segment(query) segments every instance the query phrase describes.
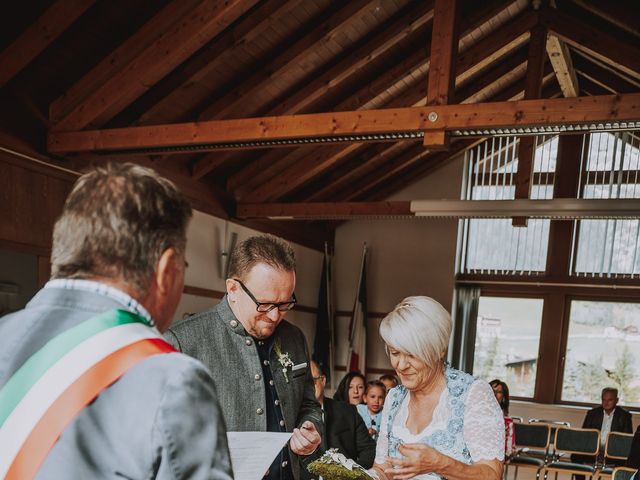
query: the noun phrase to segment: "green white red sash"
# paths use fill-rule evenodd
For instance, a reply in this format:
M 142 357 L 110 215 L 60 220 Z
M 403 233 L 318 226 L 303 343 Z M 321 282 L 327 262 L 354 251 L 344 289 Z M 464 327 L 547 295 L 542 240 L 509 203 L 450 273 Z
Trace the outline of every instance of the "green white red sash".
M 125 310 L 112 310 L 91 318 L 53 338 L 23 364 L 0 390 L 0 478 L 7 480 L 33 478 L 44 460 L 64 429 L 86 405 L 90 403 L 102 390 L 110 385 L 137 363 L 153 355 L 175 351 L 143 317 Z

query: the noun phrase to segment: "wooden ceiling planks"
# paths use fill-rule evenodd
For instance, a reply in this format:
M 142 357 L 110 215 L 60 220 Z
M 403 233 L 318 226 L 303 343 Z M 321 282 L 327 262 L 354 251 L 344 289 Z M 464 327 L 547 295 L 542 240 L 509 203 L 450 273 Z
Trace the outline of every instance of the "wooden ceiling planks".
M 54 129 L 61 131 L 82 129 L 95 123 L 101 124 L 107 121 L 147 90 L 149 86 L 154 84 L 195 52 L 204 44 L 227 27 L 254 4 L 258 0 L 232 0 L 223 4 L 212 0 L 202 0 L 199 5 L 183 17 L 174 18 L 175 23 L 160 36 L 96 89 L 87 94 L 84 99 L 67 114 L 54 121 Z M 85 77 L 87 84 L 95 82 L 94 77 L 98 73 L 94 70 Z M 149 31 L 154 30 L 155 18 L 150 23 Z M 179 8 L 173 6 L 179 1 L 174 1 L 166 8 Z M 165 10 L 158 15 L 164 15 Z M 67 97 L 74 100 L 74 96 Z

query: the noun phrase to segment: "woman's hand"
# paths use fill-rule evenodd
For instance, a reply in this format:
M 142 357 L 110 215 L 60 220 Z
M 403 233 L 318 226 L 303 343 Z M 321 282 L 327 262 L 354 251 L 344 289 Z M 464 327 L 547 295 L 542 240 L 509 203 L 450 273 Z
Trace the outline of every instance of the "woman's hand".
M 384 471 L 387 477 L 399 480 L 408 479 L 420 474 L 428 473 L 441 471 L 443 455 L 436 450 L 424 444 L 404 444 L 399 447 L 400 452 L 405 458 L 395 458 L 387 457 L 387 461 L 391 466 Z

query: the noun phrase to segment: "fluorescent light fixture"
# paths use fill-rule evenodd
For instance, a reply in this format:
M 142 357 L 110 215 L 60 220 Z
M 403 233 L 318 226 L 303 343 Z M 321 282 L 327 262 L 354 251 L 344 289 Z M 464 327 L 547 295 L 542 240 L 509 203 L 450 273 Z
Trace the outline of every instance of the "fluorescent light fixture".
M 560 219 L 568 220 L 573 219 L 591 219 L 622 218 L 635 219 L 640 218 L 640 199 L 585 199 L 557 198 L 559 199 L 543 200 L 517 199 L 513 200 L 415 200 L 411 202 L 410 210 L 417 216 L 421 217 L 444 218 L 507 218 L 518 217 Z

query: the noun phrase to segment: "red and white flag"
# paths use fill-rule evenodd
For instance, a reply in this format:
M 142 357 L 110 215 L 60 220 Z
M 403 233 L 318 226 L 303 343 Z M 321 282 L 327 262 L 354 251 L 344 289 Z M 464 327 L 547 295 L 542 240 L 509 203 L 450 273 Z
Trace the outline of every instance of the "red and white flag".
M 367 329 L 368 318 L 367 303 L 366 272 L 367 248 L 366 243 L 363 252 L 361 272 L 358 284 L 357 292 L 349 328 L 349 344 L 347 360 L 346 364 L 348 372 L 357 370 L 366 376 L 366 363 Z

